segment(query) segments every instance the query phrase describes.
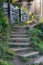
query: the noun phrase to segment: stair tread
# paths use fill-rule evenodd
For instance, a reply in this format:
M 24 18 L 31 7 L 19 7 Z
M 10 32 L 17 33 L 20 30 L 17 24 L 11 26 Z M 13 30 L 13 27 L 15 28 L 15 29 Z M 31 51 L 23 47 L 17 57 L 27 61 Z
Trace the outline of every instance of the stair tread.
M 29 38 L 9 38 L 11 39 L 15 39 L 20 40 L 24 39 L 24 40 L 28 39 L 29 41 Z
M 41 56 L 41 57 L 37 59 L 34 63 L 41 64 L 39 63 L 43 62 L 43 56 Z
M 21 34 L 15 35 L 11 34 L 10 36 L 29 36 L 25 34 L 26 35 L 19 35 Z
M 10 35 L 21 36 L 27 36 L 25 35 L 29 36 L 26 34 L 15 34 L 11 33 Z
M 9 38 L 9 41 L 16 42 L 29 42 L 30 38 Z
M 27 29 L 16 29 L 14 28 L 10 31 L 13 32 L 27 32 Z
M 11 34 L 27 34 L 27 32 L 11 32 Z
M 18 56 L 23 57 L 33 56 L 34 55 L 39 54 L 39 52 L 33 51 L 33 52 L 22 54 L 24 53 L 19 53 Z
M 11 26 L 14 27 L 18 27 L 16 28 L 21 27 L 28 27 L 30 25 L 24 25 L 26 26 L 22 25 L 13 26 L 15 25 Z
M 29 40 L 31 38 L 9 38 L 10 41 L 10 39 L 15 40 Z
M 30 26 L 12 26 L 15 28 L 23 28 L 24 27 L 25 28 Z
M 11 44 L 14 45 L 30 45 L 30 43 L 29 42 L 25 42 L 25 43 L 20 42 L 18 43 L 9 43 L 11 46 Z
M 11 50 L 17 50 L 15 51 L 21 50 L 32 49 L 32 47 L 28 47 L 30 48 L 11 48 Z
M 10 37 L 16 37 L 14 38 L 18 37 L 16 38 L 20 37 L 24 37 L 23 38 L 25 37 L 28 38 L 28 35 L 17 35 L 11 34 Z
M 19 29 L 18 30 L 14 29 L 12 29 L 11 32 L 27 32 L 27 30 L 23 30 Z
M 15 34 L 16 33 L 16 34 L 19 33 L 26 33 L 28 32 L 10 32 Z

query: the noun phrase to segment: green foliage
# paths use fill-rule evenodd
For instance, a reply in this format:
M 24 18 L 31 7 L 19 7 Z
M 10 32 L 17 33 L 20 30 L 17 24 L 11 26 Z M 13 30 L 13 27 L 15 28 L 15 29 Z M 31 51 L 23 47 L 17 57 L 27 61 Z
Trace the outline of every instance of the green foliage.
M 31 59 L 28 57 L 20 57 L 21 60 L 25 62 Z
M 28 36 L 32 37 L 31 38 L 32 45 L 34 49 L 40 51 L 38 52 L 43 53 L 43 32 L 42 34 L 41 30 L 35 28 L 29 31 L 28 32 Z
M 0 11 L 0 40 L 1 38 L 0 43 L 0 58 L 12 60 L 10 59 L 14 59 L 13 58 L 15 54 L 15 52 L 14 52 L 9 49 L 8 42 L 10 31 L 11 30 L 8 18 L 4 16 L 3 12 L 4 14 L 4 12 L 2 8 L 1 6 Z
M 15 52 L 9 49 L 8 42 L 10 31 L 11 29 L 8 18 L 5 16 L 4 16 L 3 12 L 4 14 L 3 8 L 2 10 L 2 6 L 0 6 L 0 59 L 2 59 L 4 60 L 0 60 L 0 65 L 14 65 L 6 61 L 4 61 L 5 59 L 8 60 L 12 60 L 14 58 L 15 54 Z M 0 4 L 2 4 L 2 0 L 1 0 L 0 0 Z M 4 1 L 6 0 L 3 0 Z
M 5 45 L 1 43 L 0 44 L 0 58 L 6 59 L 5 58 L 8 60 L 11 60 L 15 57 L 16 53 L 16 52 L 11 50 Z
M 15 26 L 19 26 L 24 25 L 24 26 L 28 25 L 26 21 L 24 22 L 20 22 L 16 21 L 12 24 Z
M 43 65 L 43 63 L 37 64 L 38 63 L 34 64 L 31 65 Z M 29 65 L 31 64 L 27 64 L 25 65 Z
M 0 2 L 4 2 L 8 0 L 0 0 Z
M 13 64 L 3 60 L 0 60 L 0 65 L 13 65 Z
M 43 23 L 40 24 L 34 27 L 42 31 L 43 33 Z
M 2 8 L 0 8 L 0 32 L 4 32 L 2 31 L 8 26 L 9 22 L 8 18 L 3 15 L 3 13 L 4 13 Z
M 3 15 L 3 10 L 4 9 L 0 8 L 0 40 L 1 38 L 0 45 L 0 57 L 4 57 L 5 51 L 5 50 L 8 46 L 7 41 L 5 37 L 4 39 L 4 35 L 6 38 L 6 35 L 3 34 L 5 33 L 4 30 L 8 31 L 5 29 L 8 27 L 8 23 L 9 21 L 5 18 L 8 18 Z M 6 42 L 4 41 L 5 39 L 6 41 Z M 6 33 L 7 35 L 7 32 Z
M 43 65 L 43 63 L 38 63 L 40 64 L 35 63 L 37 64 L 31 64 L 34 65 Z
M 4 56 L 8 59 L 6 60 L 11 60 L 15 57 L 16 53 L 15 51 L 11 50 L 7 50 L 6 52 L 6 56 Z
M 37 64 L 31 64 L 34 65 L 39 65 Z
M 43 40 L 43 34 L 41 30 L 34 28 L 33 30 L 29 30 L 28 32 L 30 37 L 31 35 L 32 39 L 34 36 L 39 37 L 37 38 Z

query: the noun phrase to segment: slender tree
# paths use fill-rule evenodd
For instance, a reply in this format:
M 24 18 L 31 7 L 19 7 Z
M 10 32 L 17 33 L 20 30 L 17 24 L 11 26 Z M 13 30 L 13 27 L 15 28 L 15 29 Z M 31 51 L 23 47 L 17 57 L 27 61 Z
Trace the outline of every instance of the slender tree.
M 13 1 L 11 0 L 7 0 L 8 4 L 8 16 L 10 23 L 11 21 L 10 10 L 10 3 Z
M 19 0 L 19 20 L 21 23 L 21 0 Z
M 8 0 L 8 16 L 10 22 L 10 0 Z

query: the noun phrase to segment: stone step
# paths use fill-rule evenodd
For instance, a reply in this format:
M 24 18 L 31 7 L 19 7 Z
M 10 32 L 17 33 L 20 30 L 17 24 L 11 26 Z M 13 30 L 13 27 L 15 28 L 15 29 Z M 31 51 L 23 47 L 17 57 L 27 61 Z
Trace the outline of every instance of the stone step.
M 38 53 L 40 52 L 32 51 L 34 52 L 26 53 L 18 53 L 18 56 L 21 57 L 30 57 L 36 55 L 40 54 Z
M 43 56 L 41 56 L 41 57 L 37 59 L 34 63 L 34 64 L 38 64 L 43 63 Z
M 27 32 L 11 32 L 11 34 L 27 34 Z
M 10 31 L 21 32 L 19 31 L 23 32 L 26 32 L 28 30 L 26 29 L 13 29 Z
M 28 30 L 30 28 L 16 28 L 18 27 L 14 28 L 13 26 L 12 30 Z
M 10 37 L 19 38 L 28 38 L 28 35 L 17 35 L 11 34 Z
M 18 34 L 14 33 L 10 33 L 10 35 L 21 36 L 19 35 L 24 36 L 28 34 L 26 33 L 16 33 Z
M 31 44 L 29 42 L 21 43 L 23 42 L 19 43 L 21 42 L 17 43 L 9 43 L 9 45 L 21 45 L 19 46 L 23 45 L 26 46 L 24 45 L 28 46 Z
M 25 29 L 30 27 L 28 26 L 13 26 L 11 27 L 17 29 L 24 28 L 25 28 Z
M 9 41 L 20 42 L 29 42 L 30 38 L 9 38 Z
M 10 31 L 15 32 L 27 32 L 27 28 L 26 30 L 22 29 L 13 29 Z
M 30 47 L 27 47 L 23 48 L 10 48 L 11 50 L 18 51 L 28 50 L 32 50 L 34 48 Z

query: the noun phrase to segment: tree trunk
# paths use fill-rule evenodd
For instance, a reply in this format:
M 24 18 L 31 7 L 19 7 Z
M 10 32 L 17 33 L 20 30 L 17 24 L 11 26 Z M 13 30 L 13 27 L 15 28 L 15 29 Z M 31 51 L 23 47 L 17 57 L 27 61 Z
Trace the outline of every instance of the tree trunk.
M 19 20 L 21 23 L 21 0 L 19 0 Z
M 8 15 L 9 21 L 11 21 L 10 18 L 10 2 L 8 2 Z
M 13 1 L 11 0 L 6 1 L 8 2 L 8 17 L 11 24 L 11 20 L 10 11 L 10 3 Z
M 19 20 L 21 23 L 21 9 L 19 9 Z

